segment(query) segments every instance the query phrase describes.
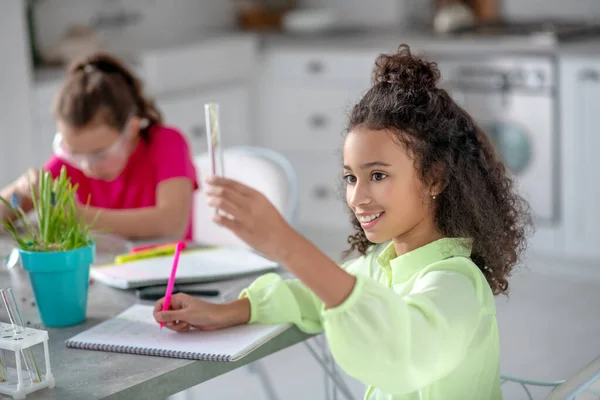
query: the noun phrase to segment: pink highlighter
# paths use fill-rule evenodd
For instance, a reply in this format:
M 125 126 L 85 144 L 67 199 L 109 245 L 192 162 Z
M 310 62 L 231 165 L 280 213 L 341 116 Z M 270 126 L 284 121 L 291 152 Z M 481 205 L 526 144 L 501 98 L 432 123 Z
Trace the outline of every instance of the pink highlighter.
M 130 252 L 133 253 L 138 253 L 144 251 L 158 248 L 167 247 L 173 246 L 178 244 L 183 243 L 183 249 L 185 249 L 187 243 L 183 242 L 169 242 L 167 243 L 158 243 L 145 245 L 141 246 L 133 247 Z
M 174 287 L 177 267 L 178 265 L 180 254 L 185 244 L 184 242 L 178 242 L 175 250 L 173 263 L 172 268 L 165 295 L 165 302 L 164 300 L 162 311 L 166 311 L 169 310 L 171 297 Z M 162 329 L 165 323 L 160 322 L 160 328 Z

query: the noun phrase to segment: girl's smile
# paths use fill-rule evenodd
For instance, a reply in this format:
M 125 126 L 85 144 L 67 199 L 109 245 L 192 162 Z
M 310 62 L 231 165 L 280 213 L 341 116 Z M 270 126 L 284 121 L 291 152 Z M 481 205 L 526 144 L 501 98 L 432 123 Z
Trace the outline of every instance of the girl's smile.
M 373 228 L 379 221 L 384 216 L 385 212 L 381 211 L 376 213 L 363 213 L 359 214 L 359 213 L 355 214 L 361 225 L 364 230 L 369 230 Z

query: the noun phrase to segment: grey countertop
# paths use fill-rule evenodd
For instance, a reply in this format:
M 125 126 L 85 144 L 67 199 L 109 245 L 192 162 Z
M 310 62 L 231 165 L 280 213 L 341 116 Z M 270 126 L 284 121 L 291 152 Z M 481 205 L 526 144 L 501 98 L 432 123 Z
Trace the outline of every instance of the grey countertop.
M 63 342 L 74 335 L 116 315 L 137 302 L 153 304 L 137 300 L 133 292 L 114 289 L 97 283 L 90 285 L 87 319 L 83 324 L 61 329 L 49 329 L 49 350 L 52 371 L 56 381 L 56 387 L 52 389 L 44 389 L 27 395 L 27 399 L 38 400 L 151 399 L 164 399 L 168 396 L 205 381 L 309 338 L 294 327 L 290 329 L 235 363 L 223 362 L 206 362 L 178 359 L 71 349 L 67 348 Z M 26 325 L 38 328 L 40 324 L 27 273 L 18 266 L 10 270 L 0 269 L 0 287 L 12 287 Z M 240 289 L 246 286 L 253 278 L 249 277 L 232 281 L 211 283 L 211 287 L 219 288 L 222 294 L 221 301 L 237 297 Z M 4 248 L 4 254 L 9 247 L 5 238 L 0 238 L 0 246 Z M 37 358 L 43 359 L 42 348 L 34 350 Z M 4 309 L 0 313 L 0 320 L 7 321 L 6 313 Z M 99 262 L 104 262 L 106 258 L 99 257 Z
M 264 47 L 297 47 L 347 49 L 365 49 L 377 51 L 390 51 L 396 49 L 400 44 L 405 43 L 418 51 L 433 53 L 448 53 L 461 52 L 476 53 L 502 52 L 555 53 L 557 48 L 557 44 L 544 38 L 524 41 L 520 38 L 502 37 L 456 37 L 442 36 L 427 32 L 391 30 L 383 30 L 379 31 L 352 31 L 321 35 L 266 34 L 262 37 Z

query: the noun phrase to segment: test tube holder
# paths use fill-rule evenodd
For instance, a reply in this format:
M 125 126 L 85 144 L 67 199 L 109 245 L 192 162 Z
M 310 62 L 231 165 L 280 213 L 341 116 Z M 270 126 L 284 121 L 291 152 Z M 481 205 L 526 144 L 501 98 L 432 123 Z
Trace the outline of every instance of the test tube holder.
M 54 388 L 55 381 L 51 371 L 48 346 L 48 331 L 22 327 L 22 332 L 16 333 L 12 324 L 4 323 L 0 323 L 0 349 L 6 351 L 14 352 L 16 368 L 7 368 L 5 365 L 6 375 L 6 381 L 0 383 L 0 393 L 12 396 L 15 400 L 25 399 L 27 394 L 45 388 Z M 46 371 L 45 376 L 40 382 L 31 382 L 27 370 L 22 368 L 24 361 L 21 359 L 22 351 L 39 344 L 43 344 Z M 8 354 L 5 354 L 5 361 L 7 358 Z

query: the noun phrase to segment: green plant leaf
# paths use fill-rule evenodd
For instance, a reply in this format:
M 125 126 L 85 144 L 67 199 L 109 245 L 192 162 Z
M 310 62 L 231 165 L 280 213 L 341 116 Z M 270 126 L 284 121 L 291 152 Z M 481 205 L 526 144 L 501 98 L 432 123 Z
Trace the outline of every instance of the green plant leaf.
M 75 198 L 78 186 L 72 184 L 66 173 L 66 169 L 64 166 L 57 177 L 53 179 L 49 172 L 40 170 L 39 181 L 39 187 L 30 187 L 37 223 L 33 222 L 23 210 L 12 207 L 8 201 L 0 196 L 0 200 L 6 205 L 11 214 L 15 216 L 15 221 L 8 221 L 3 223 L 6 230 L 18 244 L 20 248 L 33 251 L 68 251 L 89 245 L 93 242 L 89 234 L 93 224 L 86 224 L 83 218 L 78 215 Z M 17 221 L 23 224 L 24 232 L 20 231 L 15 225 Z M 88 197 L 87 207 L 90 201 Z

